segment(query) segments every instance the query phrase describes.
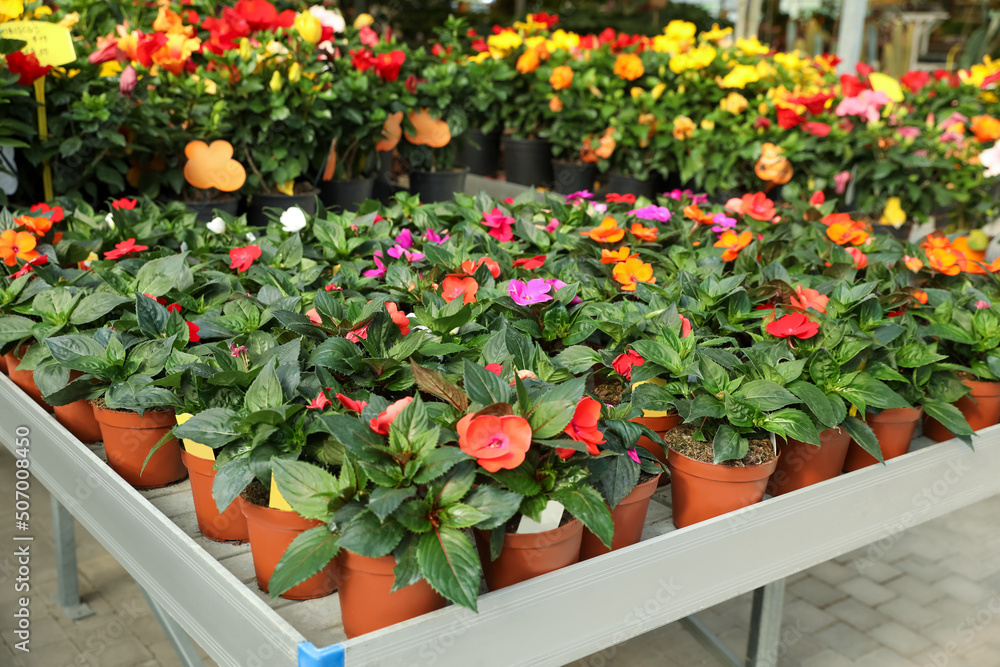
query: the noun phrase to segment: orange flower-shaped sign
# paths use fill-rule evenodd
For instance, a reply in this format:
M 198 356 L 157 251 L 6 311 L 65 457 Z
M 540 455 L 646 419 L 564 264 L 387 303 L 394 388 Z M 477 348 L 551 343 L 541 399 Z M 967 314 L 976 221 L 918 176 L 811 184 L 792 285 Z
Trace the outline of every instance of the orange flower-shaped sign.
M 410 111 L 409 118 L 415 130 L 415 134 L 406 133 L 406 137 L 409 142 L 418 145 L 425 145 L 435 148 L 447 146 L 451 139 L 450 131 L 446 122 L 438 118 L 433 118 L 426 108 L 418 111 Z
M 233 159 L 233 147 L 228 141 L 218 140 L 209 145 L 202 141 L 196 140 L 188 143 L 184 151 L 188 160 L 184 168 L 184 175 L 187 182 L 195 188 L 204 189 L 214 188 L 226 192 L 232 192 L 241 188 L 246 181 L 246 173 L 242 164 Z
M 383 139 L 376 144 L 376 150 L 381 151 L 392 151 L 397 146 L 402 134 L 402 128 L 401 126 L 404 112 L 400 111 L 389 114 L 383 125 L 382 133 Z
M 787 184 L 793 176 L 793 168 L 789 160 L 783 156 L 783 149 L 767 141 L 762 147 L 762 154 L 755 166 L 755 173 L 762 180 L 779 185 Z

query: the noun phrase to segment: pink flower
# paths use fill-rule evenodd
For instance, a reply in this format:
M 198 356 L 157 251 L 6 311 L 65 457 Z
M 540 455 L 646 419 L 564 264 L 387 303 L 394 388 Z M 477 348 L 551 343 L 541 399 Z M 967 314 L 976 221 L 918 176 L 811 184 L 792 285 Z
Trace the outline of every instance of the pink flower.
M 514 218 L 507 216 L 498 208 L 494 208 L 489 212 L 484 214 L 484 218 L 482 224 L 490 228 L 489 234 L 501 242 L 511 241 L 513 239 L 512 226 L 515 222 Z
M 595 196 L 588 190 L 581 190 L 569 194 L 565 196 L 565 202 L 572 204 L 591 199 Z
M 595 212 L 600 213 L 605 213 L 607 210 L 607 205 L 603 203 L 595 203 L 591 205 L 593 206 Z
M 526 283 L 519 280 L 514 280 L 510 281 L 508 289 L 510 297 L 519 305 L 525 306 L 541 302 L 551 301 L 553 297 L 548 294 L 552 288 L 544 279 L 532 279 Z
M 967 117 L 960 113 L 956 112 L 951 112 L 953 113 L 940 123 L 939 122 L 939 127 L 947 128 L 957 124 L 966 124 L 969 120 Z
M 402 245 L 396 244 L 386 252 L 388 255 L 397 259 L 404 256 L 408 263 L 419 261 L 425 258 L 425 253 L 411 252 L 403 247 Z
M 975 303 L 975 307 L 979 310 L 986 309 L 990 308 L 991 306 L 990 302 L 984 300 L 980 300 Z
M 944 143 L 954 143 L 957 148 L 962 148 L 964 141 L 963 137 L 960 133 L 948 131 L 941 135 L 940 140 Z
M 308 319 L 314 324 L 320 326 L 323 324 L 322 320 L 315 308 L 310 308 L 305 314 Z
M 733 218 L 725 215 L 725 213 L 718 213 L 713 216 L 712 220 L 716 224 L 710 229 L 717 234 L 721 234 L 728 230 L 734 229 L 738 222 Z
M 640 458 L 635 448 L 626 451 L 628 455 L 636 464 L 640 464 Z
M 443 235 L 439 235 L 434 229 L 429 229 L 425 231 L 424 235 L 427 241 L 433 242 L 437 244 L 442 244 L 448 240 L 451 236 L 444 230 Z
M 642 208 L 634 210 L 630 213 L 642 219 L 663 222 L 668 222 L 671 218 L 671 212 L 665 207 L 654 205 L 650 205 Z
M 364 271 L 362 275 L 366 277 L 380 278 L 380 279 L 385 277 L 387 269 L 386 265 L 382 261 L 383 254 L 381 250 L 377 250 L 374 254 L 373 259 L 377 268 Z
M 350 342 L 356 343 L 367 338 L 367 330 L 371 322 L 369 322 L 364 325 L 348 332 L 345 337 Z
M 680 202 L 686 197 L 691 195 L 694 193 L 689 189 L 682 190 L 680 189 L 675 189 L 670 191 L 663 193 L 663 196 L 674 200 Z
M 138 78 L 137 72 L 133 66 L 129 63 L 121 73 L 120 78 L 120 94 L 131 96 L 131 95 L 137 84 Z
M 846 189 L 847 184 L 851 178 L 851 175 L 849 171 L 844 170 L 834 176 L 835 190 L 836 194 L 843 195 Z
M 362 44 L 366 46 L 373 47 L 377 46 L 379 42 L 379 38 L 377 33 L 373 29 L 368 26 L 363 26 L 359 31 L 359 38 Z
M 897 131 L 903 139 L 913 139 L 920 135 L 920 129 L 916 127 L 910 126 L 905 126 L 903 127 L 899 127 Z
M 855 116 L 868 122 L 879 121 L 881 108 L 890 101 L 883 91 L 862 90 L 856 97 L 845 97 L 838 105 L 835 111 L 837 116 Z
M 544 279 L 544 282 L 552 288 L 553 293 L 557 292 L 568 284 L 559 279 Z M 582 302 L 581 298 L 576 296 L 570 301 L 570 305 L 574 305 Z
M 554 218 L 546 225 L 545 229 L 549 234 L 554 233 L 561 223 L 558 219 Z
M 409 249 L 413 247 L 413 237 L 412 232 L 408 229 L 404 229 L 400 234 L 395 237 L 396 244 L 405 249 Z

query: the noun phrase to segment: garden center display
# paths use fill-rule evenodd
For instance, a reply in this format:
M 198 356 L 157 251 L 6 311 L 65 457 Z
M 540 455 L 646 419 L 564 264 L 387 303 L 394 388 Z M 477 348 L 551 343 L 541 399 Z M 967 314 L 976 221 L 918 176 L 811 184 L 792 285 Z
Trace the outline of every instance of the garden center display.
M 934 440 L 964 439 L 1000 421 L 1000 264 L 982 227 L 996 212 L 1000 122 L 995 117 L 1000 65 L 988 60 L 964 72 L 889 77 L 865 68 L 836 78 L 834 58 L 772 52 L 755 40 L 732 40 L 728 29 L 673 22 L 657 37 L 572 34 L 544 15 L 481 36 L 450 19 L 427 46 L 406 45 L 361 17 L 352 25 L 323 6 L 282 11 L 264 0 L 238 0 L 234 6 L 130 7 L 126 21 L 25 5 L 30 20 L 57 22 L 72 32 L 79 61 L 45 67 L 16 40 L 4 39 L 3 145 L 15 147 L 19 186 L 0 215 L 0 347 L 8 376 L 84 442 L 103 442 L 111 468 L 137 489 L 164 486 L 190 475 L 201 532 L 211 540 L 250 540 L 257 584 L 271 595 L 303 600 L 339 591 L 345 630 L 352 637 L 455 603 L 475 611 L 482 586 L 495 590 L 638 543 L 651 494 L 668 480 L 678 529 L 906 453 L 918 425 Z M 463 165 L 501 129 L 506 180 L 544 187 L 505 199 L 463 193 Z M 384 159 L 398 192 L 371 199 Z M 933 219 L 939 228 L 912 241 L 897 228 Z M 39 131 L 39 89 L 49 126 Z

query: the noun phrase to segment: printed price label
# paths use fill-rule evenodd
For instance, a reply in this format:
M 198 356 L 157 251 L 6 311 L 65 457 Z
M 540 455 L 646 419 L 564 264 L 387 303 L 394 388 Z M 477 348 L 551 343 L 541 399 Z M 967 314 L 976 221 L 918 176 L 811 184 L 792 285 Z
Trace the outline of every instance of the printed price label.
M 28 21 L 11 21 L 0 24 L 0 36 L 10 39 L 21 40 L 28 43 L 22 50 L 26 53 L 34 54 L 42 66 L 60 66 L 76 61 L 76 55 L 69 28 L 53 23 L 42 21 L 26 20 Z

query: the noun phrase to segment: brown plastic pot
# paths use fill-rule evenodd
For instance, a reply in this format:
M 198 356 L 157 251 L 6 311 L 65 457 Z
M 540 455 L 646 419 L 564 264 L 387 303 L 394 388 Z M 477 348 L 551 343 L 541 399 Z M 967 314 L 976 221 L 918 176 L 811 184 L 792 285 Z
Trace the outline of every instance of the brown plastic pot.
M 838 476 L 842 471 L 852 437 L 845 428 L 835 427 L 820 432 L 820 447 L 792 439 L 785 441 L 780 447 L 782 453 L 775 470 L 768 481 L 766 492 L 772 496 L 776 496 L 809 486 Z
M 596 535 L 584 527 L 580 553 L 580 561 L 602 555 L 635 544 L 640 540 L 652 494 L 657 490 L 659 476 L 637 486 L 611 510 L 614 529 L 611 549 L 607 548 Z
M 62 406 L 53 406 L 53 411 L 57 420 L 78 439 L 82 442 L 87 444 L 99 442 L 102 438 L 100 426 L 96 418 L 93 406 L 86 400 L 79 400 Z
M 6 354 L 4 357 L 8 371 L 7 373 L 10 378 L 20 389 L 37 403 L 41 407 L 50 412 L 53 408 L 42 399 L 42 394 L 35 383 L 33 377 L 33 371 L 23 371 L 17 370 L 17 368 L 30 346 L 21 346 L 21 347 Z
M 909 450 L 917 424 L 923 413 L 923 408 L 919 406 L 915 408 L 885 409 L 877 415 L 868 413 L 865 420 L 874 432 L 884 459 L 888 460 L 906 454 Z M 850 444 L 843 471 L 848 472 L 877 464 L 878 460 L 852 440 Z
M 176 424 L 174 410 L 146 411 L 143 415 L 131 412 L 109 410 L 94 405 L 94 414 L 99 424 L 105 449 L 110 467 L 132 486 L 139 489 L 157 488 L 182 480 L 188 475 L 181 460 L 179 442 L 174 438 L 169 438 L 153 455 L 143 471 L 143 465 L 149 453 L 166 433 Z
M 529 534 L 507 533 L 500 554 L 496 560 L 490 561 L 489 532 L 478 530 L 474 531 L 478 551 L 483 568 L 485 581 L 489 590 L 497 590 L 543 574 L 557 570 L 579 561 L 583 527 L 579 520 L 575 519 L 553 530 Z
M 249 537 L 246 518 L 241 510 L 238 502 L 233 501 L 221 515 L 212 493 L 212 488 L 216 474 L 213 460 L 199 458 L 182 449 L 181 458 L 189 474 L 196 515 L 200 532 L 206 537 L 215 541 L 248 541 Z
M 988 382 L 973 380 L 962 380 L 971 390 L 969 394 L 961 398 L 954 404 L 963 414 L 973 430 L 978 431 L 1000 422 L 1000 382 Z M 924 435 L 937 442 L 941 442 L 956 437 L 951 432 L 936 420 L 928 416 L 924 420 Z
M 239 496 L 239 506 L 246 519 L 257 584 L 263 592 L 268 592 L 268 584 L 274 570 L 287 548 L 296 537 L 307 530 L 323 524 L 319 521 L 306 519 L 293 512 L 256 505 Z M 282 594 L 283 598 L 297 600 L 312 599 L 331 595 L 337 588 L 337 562 L 335 558 L 316 574 Z
M 338 594 L 344 631 L 349 639 L 443 608 L 447 600 L 436 593 L 424 578 L 395 592 L 390 592 L 395 578 L 393 570 L 397 563 L 392 555 L 379 558 L 364 557 L 342 549 L 336 559 L 339 568 L 340 586 Z
M 779 457 L 767 463 L 754 466 L 734 467 L 696 461 L 672 450 L 668 451 L 668 466 L 670 470 L 673 522 L 676 527 L 681 528 L 754 504 L 763 499 L 768 480 L 777 467 Z

